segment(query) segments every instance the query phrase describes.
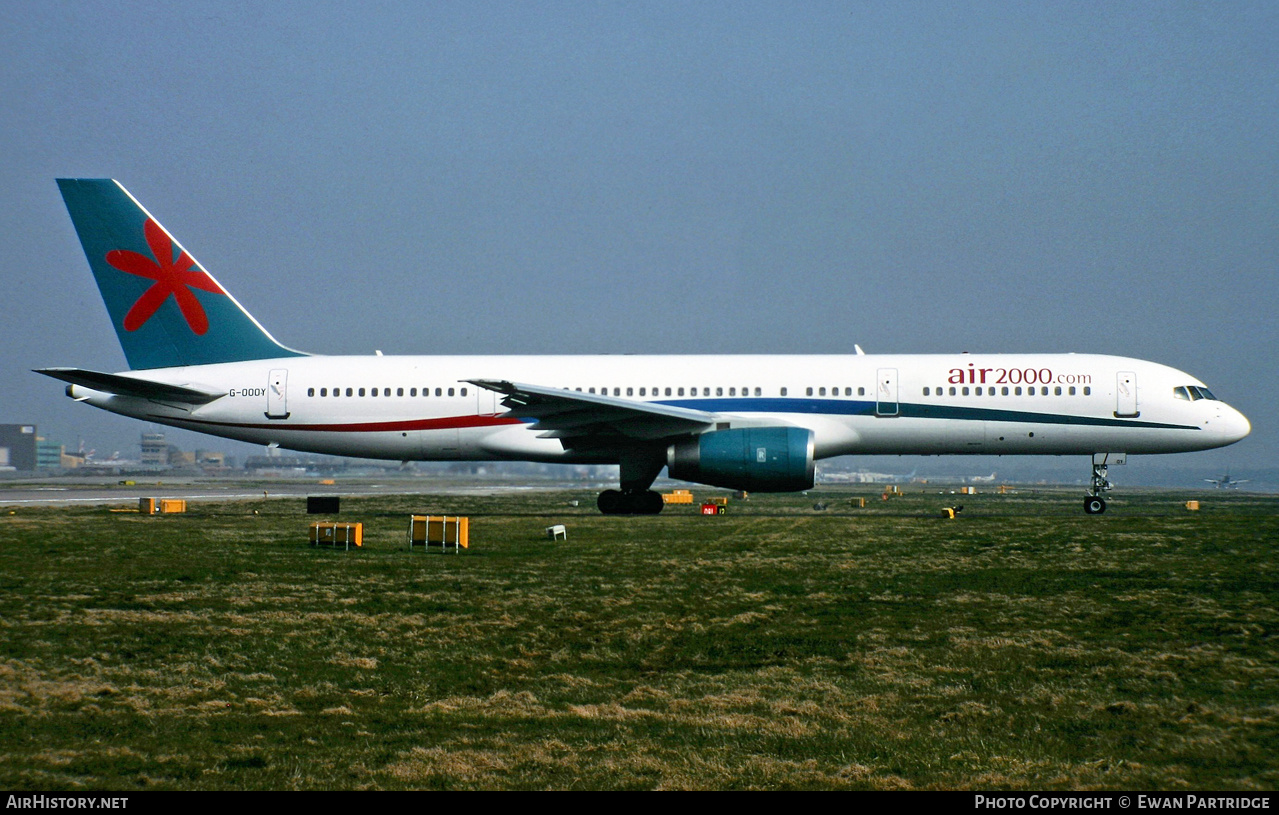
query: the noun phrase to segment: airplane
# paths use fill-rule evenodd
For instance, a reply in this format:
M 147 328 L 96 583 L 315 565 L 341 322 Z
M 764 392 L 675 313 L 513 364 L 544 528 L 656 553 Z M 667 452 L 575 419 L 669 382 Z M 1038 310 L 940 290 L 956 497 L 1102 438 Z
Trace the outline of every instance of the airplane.
M 909 483 L 915 480 L 917 469 L 905 475 L 889 473 L 873 472 L 865 470 L 859 470 L 855 472 L 839 472 L 823 473 L 823 480 L 829 482 L 873 484 L 890 483 Z
M 1250 479 L 1232 479 L 1228 472 L 1220 479 L 1203 479 L 1208 483 L 1213 484 L 1215 488 L 1234 488 L 1243 483 L 1247 483 Z
M 753 492 L 800 492 L 814 485 L 815 460 L 850 454 L 1091 455 L 1093 474 L 1083 502 L 1086 514 L 1104 513 L 1108 466 L 1134 454 L 1162 454 L 1215 448 L 1235 443 L 1250 433 L 1249 421 L 1190 375 L 1162 364 L 1124 357 L 1087 354 L 866 354 L 857 346 L 855 355 L 451 356 L 334 356 L 308 354 L 282 345 L 116 180 L 60 178 L 57 182 L 130 369 L 114 373 L 58 366 L 35 371 L 62 381 L 70 398 L 124 416 L 242 441 L 312 453 L 408 461 L 502 460 L 620 466 L 619 488 L 602 491 L 596 503 L 604 515 L 658 514 L 665 503 L 650 487 L 664 468 L 672 479 Z

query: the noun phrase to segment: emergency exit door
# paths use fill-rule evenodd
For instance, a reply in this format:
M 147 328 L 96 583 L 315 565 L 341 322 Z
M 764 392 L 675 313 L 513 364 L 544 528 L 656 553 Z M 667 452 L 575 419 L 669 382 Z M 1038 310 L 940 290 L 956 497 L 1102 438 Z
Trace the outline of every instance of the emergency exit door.
M 898 369 L 878 369 L 877 374 L 876 399 L 876 415 L 884 417 L 897 416 L 899 412 L 898 391 Z

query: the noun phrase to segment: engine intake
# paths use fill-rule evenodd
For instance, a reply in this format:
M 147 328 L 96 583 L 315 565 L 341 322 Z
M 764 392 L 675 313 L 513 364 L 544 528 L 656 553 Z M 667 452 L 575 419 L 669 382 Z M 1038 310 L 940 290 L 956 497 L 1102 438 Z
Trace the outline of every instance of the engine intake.
M 714 431 L 670 445 L 667 450 L 668 473 L 672 478 L 732 489 L 763 492 L 789 492 L 810 489 L 814 483 L 814 434 L 810 430 L 791 427 L 761 427 Z

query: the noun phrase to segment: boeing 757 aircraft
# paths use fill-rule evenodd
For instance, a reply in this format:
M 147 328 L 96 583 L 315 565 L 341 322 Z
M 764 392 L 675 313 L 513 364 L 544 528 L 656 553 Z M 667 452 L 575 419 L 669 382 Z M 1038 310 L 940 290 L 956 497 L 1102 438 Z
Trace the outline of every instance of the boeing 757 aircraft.
M 1092 515 L 1106 510 L 1107 467 L 1128 455 L 1205 450 L 1235 443 L 1251 431 L 1246 417 L 1214 396 L 1197 378 L 1164 365 L 1130 358 L 1085 354 L 778 355 L 702 356 L 320 356 L 281 346 L 116 180 L 59 179 L 59 186 L 129 365 L 129 371 L 113 373 L 73 368 L 47 368 L 37 371 L 68 383 L 68 397 L 122 415 L 233 439 L 315 453 L 399 460 L 512 460 L 620 465 L 620 489 L 603 491 L 597 503 L 604 514 L 657 514 L 664 502 L 650 487 L 663 468 L 675 479 L 750 491 L 799 491 L 813 487 L 815 460 L 847 454 L 1090 455 L 1093 472 L 1083 508 Z

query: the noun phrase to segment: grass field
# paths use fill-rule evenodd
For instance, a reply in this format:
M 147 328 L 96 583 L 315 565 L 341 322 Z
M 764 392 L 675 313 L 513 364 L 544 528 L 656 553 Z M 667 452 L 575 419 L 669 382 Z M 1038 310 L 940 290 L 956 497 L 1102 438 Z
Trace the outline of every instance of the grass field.
M 1115 500 L 1104 517 L 1083 516 L 1076 492 L 954 496 L 911 486 L 905 497 L 884 501 L 867 490 L 753 498 L 712 519 L 674 506 L 655 519 L 596 515 L 591 492 L 515 492 L 483 497 L 344 498 L 341 520 L 365 522 L 365 548 L 351 552 L 306 546 L 307 517 L 302 499 L 191 504 L 188 514 L 146 518 L 97 508 L 0 510 L 0 787 L 14 789 L 620 788 L 1273 789 L 1279 786 L 1279 579 L 1271 552 L 1279 536 L 1279 499 L 1222 492 L 1204 496 L 1201 512 L 1185 511 L 1185 494 L 1140 493 Z M 458 555 L 404 550 L 407 514 L 426 511 L 471 515 L 472 548 Z M 566 523 L 569 541 L 547 542 L 542 529 Z M 966 507 L 953 522 L 937 516 L 957 500 Z M 850 507 L 850 495 L 872 495 L 865 510 Z

